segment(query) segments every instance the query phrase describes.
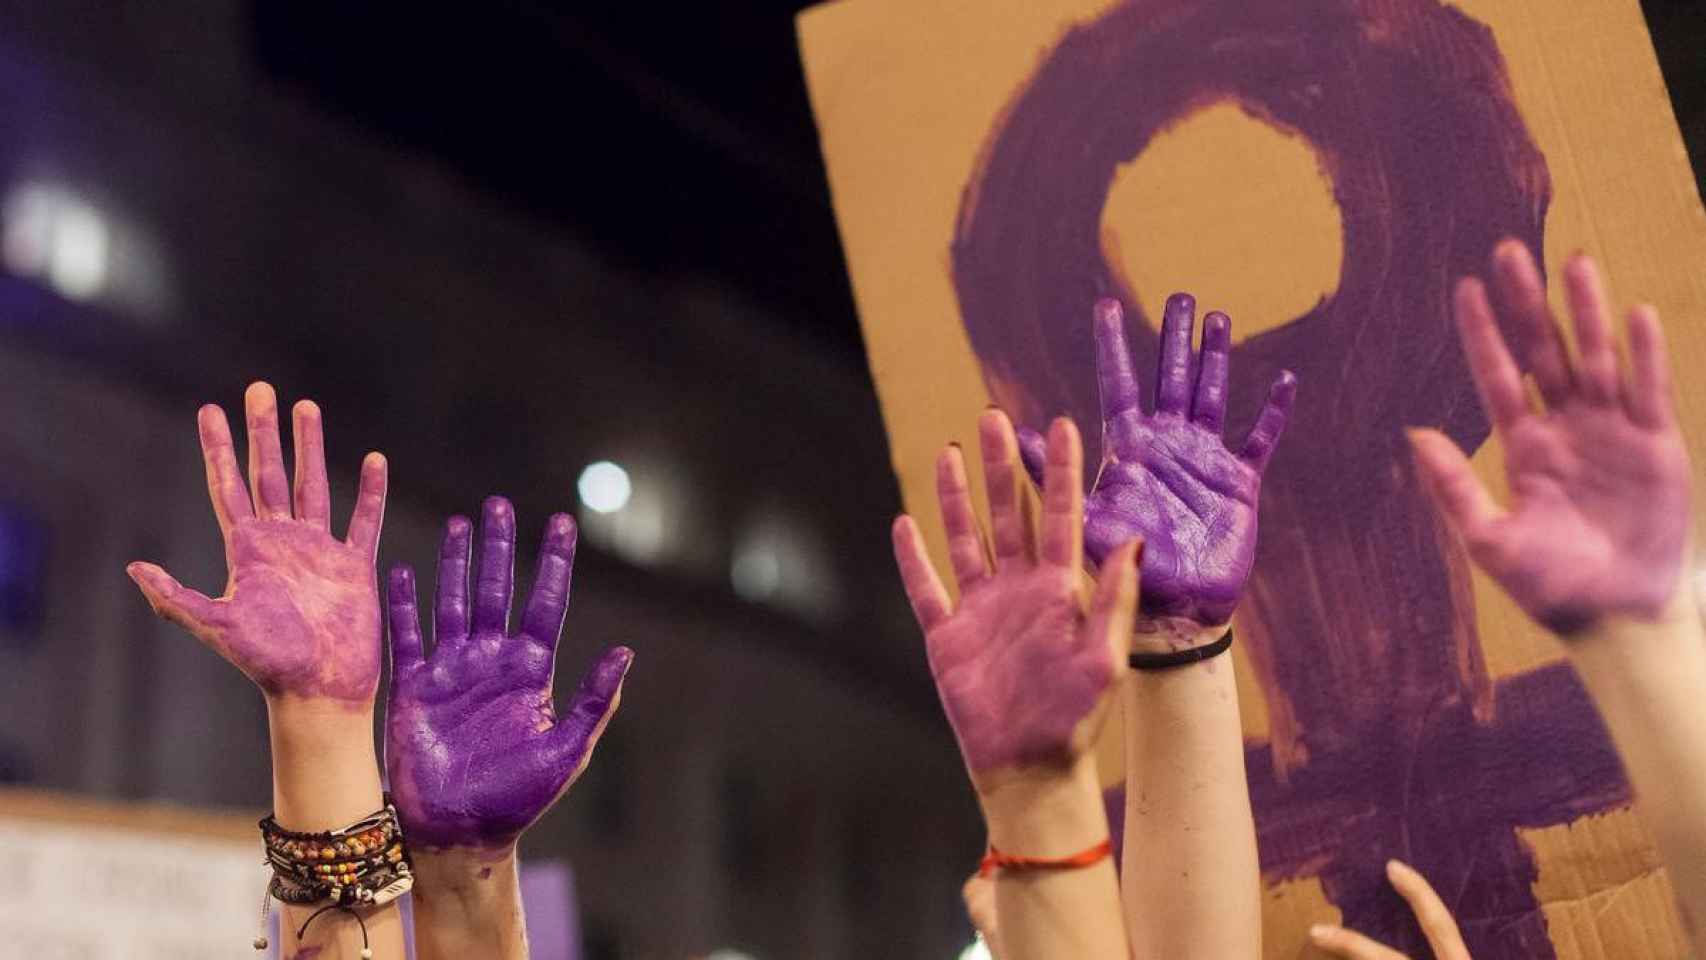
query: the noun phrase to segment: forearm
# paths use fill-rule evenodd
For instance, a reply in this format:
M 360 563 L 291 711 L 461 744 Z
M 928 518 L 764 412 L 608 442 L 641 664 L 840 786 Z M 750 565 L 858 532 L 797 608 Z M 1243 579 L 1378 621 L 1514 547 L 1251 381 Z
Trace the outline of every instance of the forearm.
M 371 706 L 353 708 L 329 702 L 276 697 L 268 699 L 273 768 L 274 817 L 284 829 L 302 832 L 319 832 L 341 828 L 383 807 L 383 796 L 374 747 Z M 318 947 L 325 958 L 357 958 L 363 942 L 359 923 L 346 911 L 330 910 L 316 918 L 299 941 L 295 934 L 321 905 L 279 905 L 281 956 L 293 958 L 302 947 Z M 395 903 L 375 908 L 360 908 L 373 956 L 379 960 L 404 957 L 403 929 L 399 911 Z
M 1049 960 L 1053 958 L 1125 958 L 1130 953 L 1120 909 L 1117 878 L 1109 856 L 1086 867 L 1054 870 L 999 870 L 995 875 L 995 898 L 1003 960 Z M 1005 854 L 1056 859 L 1076 855 L 1109 839 L 1109 830 L 1092 759 L 1084 756 L 1062 775 L 1012 783 L 981 797 L 992 846 Z
M 1610 732 L 1635 791 L 1637 811 L 1655 838 L 1696 951 L 1706 950 L 1706 868 L 1706 709 L 1706 633 L 1694 608 L 1681 597 L 1663 623 L 1611 622 L 1572 643 L 1570 655 Z
M 417 960 L 439 960 L 443 958 L 481 957 L 496 960 L 525 960 L 528 954 L 515 847 L 494 850 L 467 848 L 415 851 L 414 862 L 417 884 L 413 896 Z
M 1254 827 L 1245 769 L 1241 728 L 1231 655 L 1223 655 L 1203 662 L 1163 671 L 1133 671 L 1124 682 L 1123 720 L 1126 749 L 1126 803 L 1123 857 L 1122 896 L 1136 958 L 1238 958 L 1260 956 L 1260 887 Z

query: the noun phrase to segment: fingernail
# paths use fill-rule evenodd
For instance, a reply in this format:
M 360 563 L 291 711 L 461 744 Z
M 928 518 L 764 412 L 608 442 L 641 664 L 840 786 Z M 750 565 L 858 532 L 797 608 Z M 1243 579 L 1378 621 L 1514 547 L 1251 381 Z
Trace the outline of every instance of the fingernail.
M 1318 941 L 1326 937 L 1330 934 L 1332 928 L 1326 925 L 1316 924 L 1309 927 L 1309 935 L 1312 940 Z

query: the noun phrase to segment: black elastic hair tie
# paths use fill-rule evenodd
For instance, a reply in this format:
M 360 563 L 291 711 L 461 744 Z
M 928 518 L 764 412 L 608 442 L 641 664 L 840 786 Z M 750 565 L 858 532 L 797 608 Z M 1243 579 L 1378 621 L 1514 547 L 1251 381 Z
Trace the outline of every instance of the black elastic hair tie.
M 1145 671 L 1161 671 L 1185 666 L 1213 658 L 1226 652 L 1231 646 L 1233 639 L 1233 631 L 1229 628 L 1221 638 L 1209 644 L 1163 653 L 1132 653 L 1129 657 L 1130 668 Z

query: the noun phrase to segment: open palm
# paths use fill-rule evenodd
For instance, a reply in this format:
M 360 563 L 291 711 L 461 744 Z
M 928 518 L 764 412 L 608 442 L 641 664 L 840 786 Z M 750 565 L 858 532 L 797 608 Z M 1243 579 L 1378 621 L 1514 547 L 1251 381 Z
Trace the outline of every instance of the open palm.
M 1577 336 L 1579 359 L 1570 360 L 1551 316 L 1531 257 L 1520 244 L 1506 243 L 1494 255 L 1501 302 L 1522 334 L 1529 367 L 1547 406 L 1544 412 L 1531 408 L 1517 367 L 1499 332 L 1494 312 L 1480 281 L 1464 280 L 1456 296 L 1457 320 L 1479 393 L 1504 447 L 1512 505 L 1502 509 L 1478 480 L 1462 452 L 1436 430 L 1412 433 L 1419 464 L 1444 512 L 1460 531 L 1470 555 L 1534 618 L 1561 634 L 1575 632 L 1609 615 L 1660 618 L 1678 592 L 1690 526 L 1690 484 L 1686 451 L 1671 409 L 1667 363 L 1657 316 L 1649 307 L 1633 310 L 1628 323 L 1633 377 L 1625 378 L 1620 370 L 1597 272 L 1589 259 L 1578 257 L 1566 265 L 1565 281 Z
M 1165 307 L 1154 413 L 1145 414 L 1125 337 L 1123 312 L 1117 300 L 1100 300 L 1095 309 L 1098 377 L 1102 404 L 1105 458 L 1085 506 L 1084 553 L 1099 566 L 1115 549 L 1137 536 L 1143 539 L 1143 613 L 1146 618 L 1179 617 L 1207 626 L 1228 622 L 1253 565 L 1257 534 L 1257 510 L 1262 474 L 1284 427 L 1295 396 L 1296 379 L 1287 371 L 1273 385 L 1266 404 L 1239 454 L 1223 443 L 1231 339 L 1229 318 L 1217 311 L 1206 315 L 1199 363 L 1191 363 L 1195 302 L 1188 294 L 1174 294 Z M 1021 432 L 1026 469 L 1042 483 L 1042 439 L 1032 431 Z
M 374 564 L 386 493 L 386 460 L 372 453 L 362 464 L 360 491 L 346 540 L 332 537 L 320 410 L 308 400 L 295 405 L 293 429 L 296 448 L 295 489 L 287 481 L 281 449 L 276 396 L 270 385 L 252 384 L 245 397 L 251 479 L 247 489 L 237 465 L 231 433 L 222 409 L 212 405 L 201 408 L 198 420 L 210 494 L 226 546 L 229 578 L 224 594 L 216 599 L 187 588 L 153 563 L 132 563 L 127 570 L 157 613 L 191 631 L 270 694 L 369 703 L 375 694 L 379 670 L 379 613 Z
M 983 790 L 1024 768 L 1065 764 L 1088 749 L 1105 710 L 1108 694 L 1121 669 L 1136 603 L 1136 543 L 1126 545 L 1104 569 L 1088 613 L 1081 594 L 1082 454 L 1077 432 L 1068 420 L 1057 421 L 1050 432 L 1045 457 L 1049 483 L 1039 545 L 1021 511 L 1016 471 L 1017 450 L 1010 422 L 999 411 L 990 411 L 979 422 L 994 539 L 994 564 L 987 560 L 959 449 L 950 445 L 938 460 L 938 493 L 961 603 L 954 609 L 925 552 L 917 524 L 907 515 L 897 519 L 893 531 L 895 553 L 908 596 L 924 633 L 930 669 L 974 782 Z
M 514 516 L 510 502 L 493 496 L 484 505 L 480 562 L 471 621 L 468 594 L 472 525 L 463 517 L 448 521 L 440 555 L 434 651 L 423 654 L 413 571 L 402 565 L 391 571 L 389 606 L 394 667 L 387 723 L 386 760 L 399 813 L 412 839 L 430 847 L 494 847 L 510 844 L 551 806 L 582 771 L 620 699 L 620 688 L 634 654 L 625 647 L 612 648 L 587 672 L 563 717 L 556 714 L 552 699 L 555 650 L 565 614 L 576 541 L 574 520 L 560 513 L 550 519 L 540 553 L 538 571 L 518 631 L 510 632 L 508 621 L 513 592 Z

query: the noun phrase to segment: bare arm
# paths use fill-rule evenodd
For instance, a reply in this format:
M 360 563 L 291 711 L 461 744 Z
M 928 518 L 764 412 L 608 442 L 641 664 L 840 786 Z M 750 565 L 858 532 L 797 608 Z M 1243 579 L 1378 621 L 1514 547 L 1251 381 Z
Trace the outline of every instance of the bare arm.
M 509 501 L 493 496 L 484 503 L 477 568 L 473 556 L 473 524 L 461 516 L 447 521 L 439 558 L 433 650 L 423 647 L 413 570 L 403 565 L 392 569 L 389 581 L 389 614 L 393 675 L 387 719 L 386 760 L 398 811 L 411 841 L 417 873 L 415 928 L 420 960 L 474 956 L 518 960 L 528 955 L 516 863 L 516 845 L 521 834 L 548 811 L 583 772 L 615 711 L 634 652 L 624 647 L 609 648 L 584 675 L 561 717 L 553 706 L 555 654 L 567 607 L 578 530 L 569 515 L 557 514 L 547 521 L 533 584 L 518 625 L 510 625 L 514 577 L 515 518 Z M 469 577 L 477 569 L 470 597 Z
M 1673 413 L 1667 357 L 1656 311 L 1643 306 L 1627 316 L 1629 369 L 1623 371 L 1596 267 L 1587 257 L 1575 256 L 1562 271 L 1578 345 L 1573 357 L 1556 327 L 1530 253 L 1513 240 L 1495 251 L 1493 274 L 1509 324 L 1521 332 L 1522 354 L 1545 406 L 1531 404 L 1518 368 L 1501 335 L 1486 291 L 1478 280 L 1461 281 L 1456 298 L 1457 322 L 1483 404 L 1503 445 L 1511 496 L 1509 506 L 1496 503 L 1455 445 L 1436 431 L 1414 431 L 1412 438 L 1418 463 L 1440 508 L 1460 534 L 1470 555 L 1531 617 L 1558 635 L 1612 734 L 1637 796 L 1636 809 L 1655 837 L 1696 950 L 1706 947 L 1695 921 L 1706 915 L 1706 710 L 1706 638 L 1688 590 L 1686 567 L 1693 522 L 1688 456 Z
M 896 558 L 908 596 L 925 636 L 930 668 L 986 818 L 992 855 L 1053 860 L 1090 856 L 1065 868 L 999 867 L 993 874 L 1002 960 L 1126 957 L 1129 949 L 1119 908 L 1117 883 L 1107 851 L 1108 827 L 1090 751 L 1120 672 L 1137 596 L 1137 542 L 1127 543 L 1105 566 L 1087 611 L 1080 583 L 1082 542 L 1081 443 L 1070 421 L 1055 421 L 1046 444 L 1048 487 L 1039 542 L 1021 510 L 1015 438 L 1007 416 L 992 410 L 979 419 L 979 431 L 992 518 L 993 563 L 972 504 L 961 453 L 952 445 L 938 458 L 938 492 L 961 600 L 955 608 L 937 577 L 912 517 L 900 516 L 892 528 Z
M 1103 564 L 1116 545 L 1135 536 L 1145 541 L 1142 606 L 1128 647 L 1132 653 L 1165 654 L 1208 645 L 1223 637 L 1254 562 L 1261 477 L 1287 420 L 1295 396 L 1296 378 L 1282 373 L 1247 439 L 1236 454 L 1224 442 L 1232 322 L 1220 312 L 1205 315 L 1200 353 L 1193 360 L 1194 298 L 1176 293 L 1165 305 L 1152 412 L 1144 411 L 1117 301 L 1098 302 L 1094 317 L 1106 457 L 1086 506 L 1085 551 L 1092 562 Z M 1136 957 L 1254 957 L 1260 954 L 1259 870 L 1231 656 L 1159 671 L 1133 670 L 1123 684 L 1126 762 L 1123 901 Z M 1040 476 L 1038 438 L 1027 434 L 1023 442 L 1033 477 Z
M 384 509 L 388 468 L 383 457 L 372 453 L 363 461 L 358 499 L 345 540 L 332 537 L 320 410 L 305 400 L 294 409 L 296 460 L 293 488 L 282 459 L 276 395 L 269 385 L 256 382 L 245 395 L 250 479 L 246 487 L 224 412 L 212 404 L 201 409 L 198 420 L 211 500 L 224 539 L 229 578 L 224 593 L 215 599 L 185 587 L 154 563 L 132 563 L 127 570 L 157 614 L 187 629 L 253 680 L 267 699 L 272 753 L 275 819 L 288 831 L 318 832 L 344 827 L 383 806 L 372 734 L 380 639 L 374 560 Z M 337 910 L 317 918 L 298 942 L 297 932 L 319 905 L 281 905 L 281 939 L 285 957 L 306 949 L 327 957 L 358 957 L 363 938 L 356 918 Z M 374 957 L 402 958 L 402 925 L 395 906 L 361 907 Z

